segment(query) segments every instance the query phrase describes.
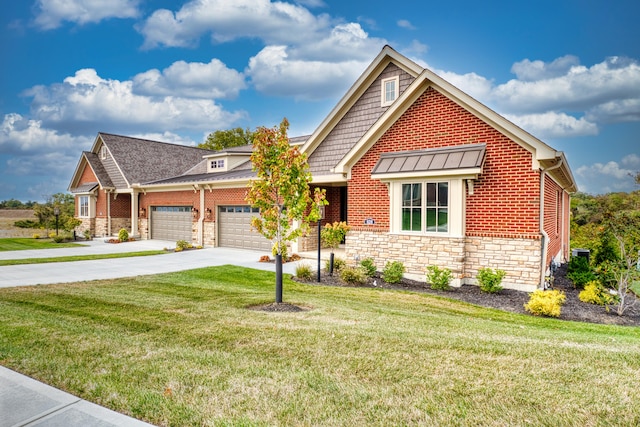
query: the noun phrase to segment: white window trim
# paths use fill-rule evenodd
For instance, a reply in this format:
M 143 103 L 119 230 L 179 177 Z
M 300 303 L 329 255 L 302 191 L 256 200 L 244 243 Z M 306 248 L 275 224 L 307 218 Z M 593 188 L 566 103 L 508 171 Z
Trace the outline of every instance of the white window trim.
M 96 207 L 96 201 L 95 197 L 91 194 L 79 194 L 78 197 L 78 218 L 91 218 L 95 217 Z M 88 205 L 87 208 L 87 215 L 82 215 L 82 206 L 81 199 L 86 196 Z
M 106 146 L 103 145 L 100 150 L 100 156 L 102 160 L 107 159 L 107 151 Z
M 389 181 L 390 203 L 390 233 L 394 234 L 417 235 L 440 237 L 463 237 L 465 225 L 465 193 L 464 178 L 458 178 L 444 177 L 440 178 L 426 177 L 422 179 L 411 178 L 400 180 Z M 448 232 L 410 231 L 402 230 L 402 184 L 422 183 L 422 191 L 426 192 L 426 183 L 433 183 L 436 182 L 448 182 L 449 193 L 448 208 Z
M 381 106 L 383 107 L 390 106 L 399 96 L 399 76 L 383 79 L 381 82 Z M 389 101 L 386 100 L 386 83 L 390 82 L 394 82 L 395 95 L 394 99 Z

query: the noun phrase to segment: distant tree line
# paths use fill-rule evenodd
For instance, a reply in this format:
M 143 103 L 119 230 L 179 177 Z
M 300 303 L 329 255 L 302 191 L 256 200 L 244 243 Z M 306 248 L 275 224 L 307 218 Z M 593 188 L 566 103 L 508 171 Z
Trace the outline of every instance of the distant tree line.
M 46 203 L 30 202 L 24 203 L 14 199 L 4 201 L 0 202 L 0 208 L 5 209 L 29 209 L 33 210 L 34 216 L 34 220 L 20 220 L 15 222 L 14 226 L 22 228 L 44 229 L 51 230 L 56 228 L 56 220 L 55 209 L 58 208 L 59 212 L 57 219 L 59 229 L 70 232 L 82 222 L 74 217 L 75 213 L 75 199 L 72 194 L 64 193 L 58 193 L 47 197 Z
M 19 200 L 13 199 L 6 200 L 0 201 L 0 209 L 32 209 L 38 203 L 34 201 L 27 201 L 26 203 Z

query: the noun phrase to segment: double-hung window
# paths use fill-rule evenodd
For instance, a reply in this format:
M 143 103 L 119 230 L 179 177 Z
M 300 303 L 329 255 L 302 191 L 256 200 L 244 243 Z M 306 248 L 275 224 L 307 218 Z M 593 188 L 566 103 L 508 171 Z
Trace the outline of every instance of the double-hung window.
M 382 107 L 391 105 L 399 96 L 399 77 L 398 76 L 382 80 L 381 95 L 381 103 Z
M 402 184 L 401 230 L 404 231 L 430 233 L 449 233 L 449 183 L 445 181 L 443 182 L 415 182 Z
M 79 216 L 82 217 L 89 217 L 89 196 L 79 196 Z

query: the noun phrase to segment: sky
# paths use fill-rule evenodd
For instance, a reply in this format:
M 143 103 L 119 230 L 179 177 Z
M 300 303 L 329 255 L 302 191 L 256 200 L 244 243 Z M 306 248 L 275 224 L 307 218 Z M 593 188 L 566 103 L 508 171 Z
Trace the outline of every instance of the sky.
M 285 116 L 290 122 L 289 136 L 311 134 L 386 44 L 439 75 L 565 155 L 580 191 L 593 194 L 640 189 L 629 175 L 640 170 L 640 3 L 636 0 L 470 1 L 377 1 L 311 0 L 289 1 L 247 0 L 3 0 L 0 26 L 0 200 L 44 201 L 55 193 L 66 192 L 82 151 L 90 150 L 99 131 L 195 146 L 216 130 L 277 126 Z

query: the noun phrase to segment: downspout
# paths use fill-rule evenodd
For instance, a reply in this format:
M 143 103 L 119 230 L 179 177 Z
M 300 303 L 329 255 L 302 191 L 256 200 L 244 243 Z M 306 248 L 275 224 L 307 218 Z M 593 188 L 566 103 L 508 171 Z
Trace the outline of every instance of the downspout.
M 111 230 L 111 224 L 110 205 L 110 200 L 111 190 L 108 190 L 107 193 L 107 236 L 111 236 L 112 235 Z
M 563 162 L 563 158 L 560 158 L 558 163 L 545 169 L 541 169 L 540 180 L 540 192 L 539 227 L 543 242 L 542 241 L 541 271 L 539 288 L 544 289 L 545 278 L 546 274 L 546 260 L 548 249 L 549 237 L 544 228 L 544 210 L 545 178 L 547 172 L 554 170 L 562 166 Z

